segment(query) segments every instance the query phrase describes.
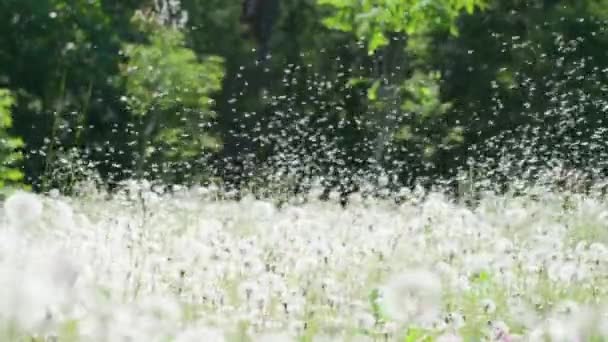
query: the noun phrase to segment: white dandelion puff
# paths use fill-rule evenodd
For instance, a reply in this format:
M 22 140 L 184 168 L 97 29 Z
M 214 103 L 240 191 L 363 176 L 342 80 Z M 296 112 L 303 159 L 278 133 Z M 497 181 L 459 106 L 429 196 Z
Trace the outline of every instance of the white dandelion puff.
M 23 228 L 37 223 L 41 217 L 43 209 L 43 205 L 38 196 L 30 193 L 22 192 L 17 192 L 9 197 L 4 204 L 4 210 L 10 225 L 17 228 Z
M 202 327 L 200 328 L 195 328 L 187 329 L 182 332 L 175 337 L 175 342 L 194 342 L 207 341 L 222 342 L 226 340 L 224 332 L 220 329 L 207 327 Z
M 443 334 L 437 337 L 436 342 L 462 342 L 463 340 L 461 337 L 455 334 L 451 333 L 445 333 L 447 334 Z
M 490 299 L 485 299 L 481 301 L 481 306 L 486 314 L 493 314 L 496 310 L 496 304 Z
M 275 333 L 271 333 L 261 334 L 253 338 L 253 342 L 291 342 L 295 341 L 295 339 L 289 335 L 290 334 L 277 332 Z
M 437 318 L 441 305 L 442 286 L 440 278 L 435 274 L 429 271 L 422 269 L 414 269 L 403 272 L 389 280 L 382 290 L 383 305 L 388 315 L 396 321 L 421 324 L 428 323 Z

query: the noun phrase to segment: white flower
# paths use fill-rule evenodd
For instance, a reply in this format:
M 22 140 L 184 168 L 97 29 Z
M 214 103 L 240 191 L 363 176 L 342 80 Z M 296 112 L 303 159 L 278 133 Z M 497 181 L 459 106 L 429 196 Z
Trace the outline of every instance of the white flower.
M 262 334 L 254 337 L 253 340 L 255 342 L 291 342 L 296 340 L 288 334 L 286 333 L 265 333 L 267 334 Z
M 493 314 L 495 312 L 496 308 L 496 304 L 490 299 L 485 299 L 481 301 L 481 305 L 485 313 L 489 314 Z
M 75 293 L 73 288 L 77 275 L 77 270 L 71 262 L 57 253 L 51 253 L 44 249 L 44 245 L 32 245 L 30 249 L 9 255 L 0 264 L 0 309 L 0 317 L 7 318 L 14 321 L 19 327 L 28 331 L 37 331 L 56 320 L 55 314 L 57 310 L 65 309 L 70 305 Z
M 383 305 L 388 315 L 394 320 L 406 323 L 428 323 L 437 318 L 441 305 L 442 286 L 440 278 L 432 272 L 422 269 L 414 269 L 403 272 L 389 280 L 382 290 Z
M 359 328 L 366 329 L 372 329 L 376 323 L 376 320 L 374 316 L 366 312 L 361 312 L 356 316 L 357 320 L 357 324 Z
M 458 330 L 465 326 L 465 318 L 462 313 L 456 312 L 451 312 L 449 313 L 448 313 L 445 320 L 453 330 Z
M 492 337 L 492 341 L 496 341 L 505 342 L 510 341 L 509 331 L 509 327 L 508 326 L 505 322 L 501 321 L 492 321 L 494 322 L 490 322 L 491 333 Z
M 552 342 L 575 342 L 582 341 L 580 337 L 580 333 L 577 328 L 576 325 L 571 323 L 564 320 L 556 319 L 550 319 L 547 323 L 547 334 Z
M 203 327 L 201 328 L 196 328 L 188 329 L 182 332 L 175 337 L 175 342 L 195 342 L 206 341 L 223 342 L 226 340 L 223 332 L 220 329 Z
M 70 205 L 60 200 L 52 201 L 50 206 L 52 210 L 53 214 L 53 226 L 60 228 L 71 229 L 75 226 L 74 220 L 74 216 L 73 211 Z
M 566 283 L 568 283 L 574 280 L 577 274 L 582 274 L 582 272 L 574 262 L 561 262 L 557 261 L 550 264 L 548 270 L 548 274 L 551 280 Z
M 544 341 L 546 335 L 542 327 L 537 327 L 532 330 L 526 335 L 527 339 L 525 340 L 530 341 Z
M 10 225 L 17 228 L 27 227 L 38 222 L 42 214 L 43 208 L 42 203 L 36 195 L 24 192 L 17 192 L 9 197 L 4 204 L 4 209 Z
M 289 325 L 288 329 L 291 335 L 296 336 L 300 336 L 303 332 L 305 328 L 305 322 L 297 320 L 292 320 L 289 324 Z
M 171 321 L 180 321 L 182 314 L 180 306 L 174 301 L 168 298 L 158 297 L 146 297 L 141 301 L 139 309 L 143 312 L 160 320 Z
M 272 218 L 276 210 L 273 204 L 269 202 L 255 200 L 254 202 L 249 202 L 251 213 L 257 217 L 261 220 L 267 220 Z
M 437 337 L 435 341 L 438 342 L 462 342 L 463 340 L 461 337 L 455 334 L 449 333 L 445 333 L 447 334 L 443 334 Z

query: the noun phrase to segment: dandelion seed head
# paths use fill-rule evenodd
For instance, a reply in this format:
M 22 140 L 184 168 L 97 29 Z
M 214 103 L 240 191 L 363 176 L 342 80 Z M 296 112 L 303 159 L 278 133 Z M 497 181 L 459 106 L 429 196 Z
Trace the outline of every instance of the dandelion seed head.
M 282 333 L 278 332 L 276 333 L 271 333 L 261 334 L 253 337 L 253 341 L 256 342 L 290 342 L 295 341 L 293 337 L 286 333 Z
M 462 342 L 463 340 L 461 337 L 455 334 L 451 333 L 446 333 L 441 335 L 436 338 L 436 342 Z
M 389 280 L 382 289 L 382 301 L 388 315 L 397 321 L 404 322 L 418 321 L 422 323 L 428 323 L 433 320 L 436 319 L 441 307 L 441 301 L 442 289 L 441 280 L 436 274 L 424 269 L 411 269 L 400 273 Z
M 481 302 L 481 306 L 486 314 L 493 314 L 496 310 L 496 305 L 493 300 L 489 299 L 483 299 Z
M 17 192 L 5 200 L 4 207 L 5 213 L 11 226 L 19 228 L 27 227 L 39 222 L 43 211 L 43 205 L 38 196 L 30 193 L 22 192 Z
M 177 335 L 175 339 L 176 342 L 190 342 L 209 341 L 213 341 L 222 342 L 226 340 L 225 333 L 221 330 L 216 328 L 204 327 L 199 328 L 195 328 L 187 329 Z

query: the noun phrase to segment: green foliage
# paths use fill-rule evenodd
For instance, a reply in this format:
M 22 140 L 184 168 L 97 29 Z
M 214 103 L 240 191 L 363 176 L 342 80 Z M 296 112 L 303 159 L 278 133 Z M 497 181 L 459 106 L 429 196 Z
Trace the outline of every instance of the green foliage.
M 364 39 L 368 44 L 368 48 L 371 54 L 378 49 L 389 44 L 387 33 L 396 32 L 405 33 L 409 35 L 423 34 L 438 29 L 449 29 L 456 34 L 455 20 L 463 10 L 470 14 L 474 12 L 475 8 L 484 8 L 487 4 L 488 0 L 459 0 L 455 1 L 437 0 L 429 1 L 407 0 L 368 0 L 360 1 L 338 0 L 317 0 L 320 5 L 330 5 L 334 10 L 332 15 L 324 19 L 324 23 L 330 28 L 345 31 L 354 31 L 359 39 Z
M 220 88 L 222 75 L 222 62 L 220 58 L 211 57 L 200 63 L 194 52 L 184 46 L 184 34 L 175 29 L 162 27 L 154 23 L 153 19 L 145 18 L 140 15 L 136 19 L 149 34 L 149 44 L 126 44 L 125 51 L 128 62 L 124 70 L 127 81 L 128 102 L 132 111 L 137 115 L 149 115 L 150 111 L 167 111 L 179 108 L 189 108 L 200 111 L 207 111 L 212 101 L 209 95 Z
M 386 316 L 383 309 L 381 305 L 381 298 L 379 289 L 375 288 L 370 292 L 369 299 L 372 310 L 372 313 L 374 317 L 376 324 L 380 324 L 386 321 Z
M 0 190 L 7 185 L 19 183 L 23 180 L 23 174 L 20 169 L 16 167 L 17 163 L 22 160 L 22 156 L 19 150 L 23 145 L 23 141 L 19 138 L 13 137 L 8 134 L 8 130 L 12 125 L 11 108 L 14 103 L 14 99 L 6 89 L 0 89 Z
M 143 172 L 145 161 L 151 156 L 155 157 L 153 162 L 161 165 L 167 162 L 190 161 L 200 156 L 206 150 L 217 151 L 220 147 L 218 138 L 205 129 L 211 122 L 216 113 L 211 109 L 213 102 L 211 94 L 221 89 L 223 73 L 223 62 L 221 58 L 213 56 L 208 57 L 201 61 L 192 50 L 185 47 L 183 33 L 175 29 L 161 26 L 155 22 L 154 18 L 146 18 L 141 13 L 134 19 L 143 31 L 147 32 L 149 42 L 141 44 L 126 44 L 124 50 L 128 61 L 122 70 L 126 81 L 126 101 L 131 111 L 138 119 L 139 149 L 140 153 L 138 171 Z
M 480 0 L 440 1 L 384 0 L 351 1 L 333 0 L 317 0 L 318 4 L 332 8 L 331 15 L 322 20 L 331 29 L 353 33 L 357 39 L 365 42 L 370 55 L 382 68 L 375 68 L 363 78 L 368 80 L 368 98 L 373 125 L 378 131 L 369 133 L 376 135 L 373 159 L 379 164 L 391 168 L 383 160 L 398 160 L 404 165 L 408 165 L 408 171 L 428 169 L 438 157 L 440 151 L 445 151 L 464 143 L 462 126 L 446 124 L 445 116 L 452 104 L 441 99 L 441 73 L 429 66 L 428 60 L 433 35 L 443 31 L 457 34 L 456 19 L 464 12 L 473 14 L 476 8 L 485 9 L 489 1 Z M 388 144 L 396 147 L 390 152 L 387 148 Z M 414 154 L 416 158 L 408 158 Z
M 432 336 L 429 335 L 428 332 L 423 329 L 414 327 L 409 327 L 411 328 L 408 328 L 405 336 L 403 340 L 403 342 L 432 342 L 433 340 Z
M 10 89 L 16 100 L 12 115 L 16 118 L 12 131 L 25 141 L 23 164 L 27 182 L 38 189 L 57 186 L 48 177 L 56 165 L 62 150 L 78 149 L 88 162 L 94 162 L 105 176 L 118 169 L 125 169 L 131 159 L 129 147 L 123 134 L 128 117 L 123 104 L 117 101 L 122 93 L 122 85 L 117 81 L 118 65 L 122 58 L 119 53 L 121 42 L 131 36 L 133 31 L 129 20 L 135 8 L 147 2 L 142 0 L 129 0 L 117 2 L 94 0 L 7 0 L 0 3 L 0 86 Z
M 6 141 L 23 152 L 24 181 L 33 184 L 36 189 L 67 188 L 78 178 L 88 177 L 90 167 L 110 184 L 137 174 L 171 182 L 204 181 L 216 176 L 236 185 L 260 176 L 262 187 L 268 184 L 266 173 L 279 174 L 297 189 L 304 179 L 323 177 L 325 186 L 341 186 L 365 173 L 384 169 L 403 184 L 412 184 L 415 179 L 453 178 L 483 148 L 491 160 L 500 161 L 499 150 L 485 140 L 504 135 L 518 142 L 517 129 L 527 127 L 548 132 L 538 142 L 548 146 L 558 146 L 569 138 L 607 140 L 596 128 L 603 127 L 606 59 L 605 1 L 401 0 L 281 0 L 281 11 L 270 40 L 271 59 L 256 65 L 255 42 L 245 37 L 239 23 L 241 0 L 191 0 L 171 1 L 188 13 L 188 23 L 180 26 L 160 19 L 162 1 L 138 0 L 113 1 L 91 0 L 9 0 L 0 2 L 0 88 L 9 89 L 15 101 L 11 108 L 14 126 L 2 129 L 24 139 Z M 558 117 L 533 118 L 536 113 L 568 113 L 563 107 L 576 108 L 575 127 L 558 126 Z M 584 153 L 573 153 L 563 146 L 555 153 L 580 165 L 600 154 L 587 146 Z M 291 166 L 297 158 L 311 163 L 300 170 Z M 7 173 L 13 180 L 23 176 L 14 170 Z

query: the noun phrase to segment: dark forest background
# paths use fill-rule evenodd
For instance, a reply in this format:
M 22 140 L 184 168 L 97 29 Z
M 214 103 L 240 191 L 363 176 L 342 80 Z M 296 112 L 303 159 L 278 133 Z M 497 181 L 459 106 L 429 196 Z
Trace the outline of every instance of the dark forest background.
M 545 167 L 581 168 L 601 175 L 605 173 L 608 96 L 608 0 L 257 0 L 104 0 L 1 0 L 0 11 L 0 186 L 25 183 L 42 192 L 56 187 L 68 192 L 76 182 L 96 176 L 99 183 L 112 186 L 125 179 L 140 178 L 174 184 L 201 184 L 217 181 L 229 187 L 287 187 L 298 192 L 314 181 L 348 191 L 366 182 L 398 186 L 454 179 L 463 173 L 491 173 L 493 182 L 507 182 L 510 174 L 531 174 Z

